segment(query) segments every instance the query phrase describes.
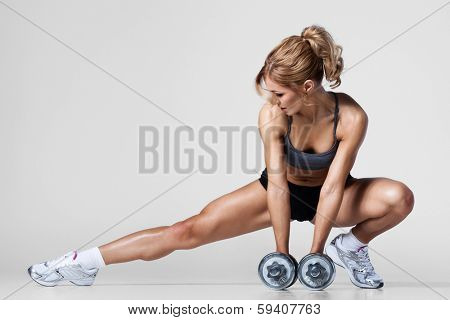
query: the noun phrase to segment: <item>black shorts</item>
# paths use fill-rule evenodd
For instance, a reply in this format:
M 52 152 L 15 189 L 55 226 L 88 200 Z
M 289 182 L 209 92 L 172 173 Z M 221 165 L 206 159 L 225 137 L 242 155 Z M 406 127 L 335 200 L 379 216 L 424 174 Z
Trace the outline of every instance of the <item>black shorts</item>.
M 311 186 L 303 186 L 292 183 L 288 181 L 288 185 L 290 194 L 291 219 L 293 219 L 301 222 L 304 221 L 309 221 L 313 219 L 316 213 L 317 207 L 319 201 L 320 193 L 322 185 L 310 187 Z M 262 172 L 259 180 L 264 188 L 267 190 L 267 186 L 268 182 L 267 177 L 267 167 Z M 347 177 L 347 181 L 353 178 L 350 173 Z

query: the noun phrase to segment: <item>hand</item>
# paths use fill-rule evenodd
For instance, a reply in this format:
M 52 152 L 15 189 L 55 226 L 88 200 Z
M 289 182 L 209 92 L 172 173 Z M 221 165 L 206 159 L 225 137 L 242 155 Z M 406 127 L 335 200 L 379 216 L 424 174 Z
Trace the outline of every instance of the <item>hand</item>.
M 275 250 L 275 252 L 284 253 L 284 254 L 289 255 L 289 249 L 287 248 L 282 248 L 284 249 L 278 248 Z
M 321 253 L 319 254 L 324 254 L 324 250 L 323 248 L 321 249 L 313 249 L 313 247 L 310 251 L 310 254 Z

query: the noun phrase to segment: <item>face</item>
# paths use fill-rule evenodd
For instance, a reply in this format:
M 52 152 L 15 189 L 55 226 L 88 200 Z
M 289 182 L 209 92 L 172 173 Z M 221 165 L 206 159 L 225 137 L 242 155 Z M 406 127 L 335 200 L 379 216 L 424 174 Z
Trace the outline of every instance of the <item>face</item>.
M 282 86 L 274 82 L 267 76 L 265 79 L 266 89 L 271 92 L 268 93 L 272 93 L 278 102 L 278 106 L 288 115 L 296 114 L 303 106 L 302 99 L 304 95 L 299 88 L 299 91 L 295 91 L 290 88 Z M 306 84 L 311 80 L 309 80 L 305 82 L 305 86 Z

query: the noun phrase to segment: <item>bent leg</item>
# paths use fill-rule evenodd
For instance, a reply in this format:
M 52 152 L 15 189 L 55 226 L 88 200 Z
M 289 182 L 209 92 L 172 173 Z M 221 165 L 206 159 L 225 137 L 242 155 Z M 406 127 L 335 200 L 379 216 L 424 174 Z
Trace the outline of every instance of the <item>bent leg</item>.
M 260 181 L 256 180 L 230 193 L 224 195 L 212 201 L 198 214 L 169 226 L 163 226 L 144 230 L 131 234 L 107 244 L 99 247 L 106 265 L 116 263 L 126 262 L 138 259 L 148 261 L 158 259 L 167 255 L 176 250 L 190 249 L 216 241 L 234 237 L 271 226 L 270 217 L 267 207 L 267 201 L 266 190 L 261 186 Z
M 380 234 L 392 228 L 401 222 L 412 211 L 414 204 L 414 196 L 412 191 L 403 183 L 392 179 L 379 177 L 377 178 L 365 178 L 352 180 L 345 189 L 343 199 L 336 220 L 332 222 L 332 227 L 343 227 L 356 226 L 352 229 L 352 233 L 362 242 L 367 243 Z M 314 223 L 315 219 L 310 222 Z
M 414 196 L 412 191 L 403 183 L 391 179 L 387 179 L 383 181 L 386 186 L 375 188 L 372 193 L 373 197 L 382 197 L 385 202 L 385 210 L 380 212 L 379 216 L 375 217 L 369 217 L 352 228 L 352 233 L 361 241 L 368 244 L 372 239 L 397 225 L 402 221 L 412 212 L 414 205 Z M 360 216 L 365 214 L 363 213 L 359 213 Z

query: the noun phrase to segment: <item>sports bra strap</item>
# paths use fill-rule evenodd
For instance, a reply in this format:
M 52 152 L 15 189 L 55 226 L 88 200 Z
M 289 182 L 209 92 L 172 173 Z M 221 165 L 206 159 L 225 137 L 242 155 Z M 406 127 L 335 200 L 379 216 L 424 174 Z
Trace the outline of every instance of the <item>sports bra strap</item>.
M 337 95 L 335 92 L 331 92 L 334 94 L 336 106 L 335 108 L 334 121 L 334 126 L 333 131 L 334 137 L 336 140 L 336 134 L 337 122 L 339 110 L 339 105 Z
M 291 116 L 288 116 L 288 130 L 287 135 L 291 134 L 290 133 L 291 128 L 292 118 Z

